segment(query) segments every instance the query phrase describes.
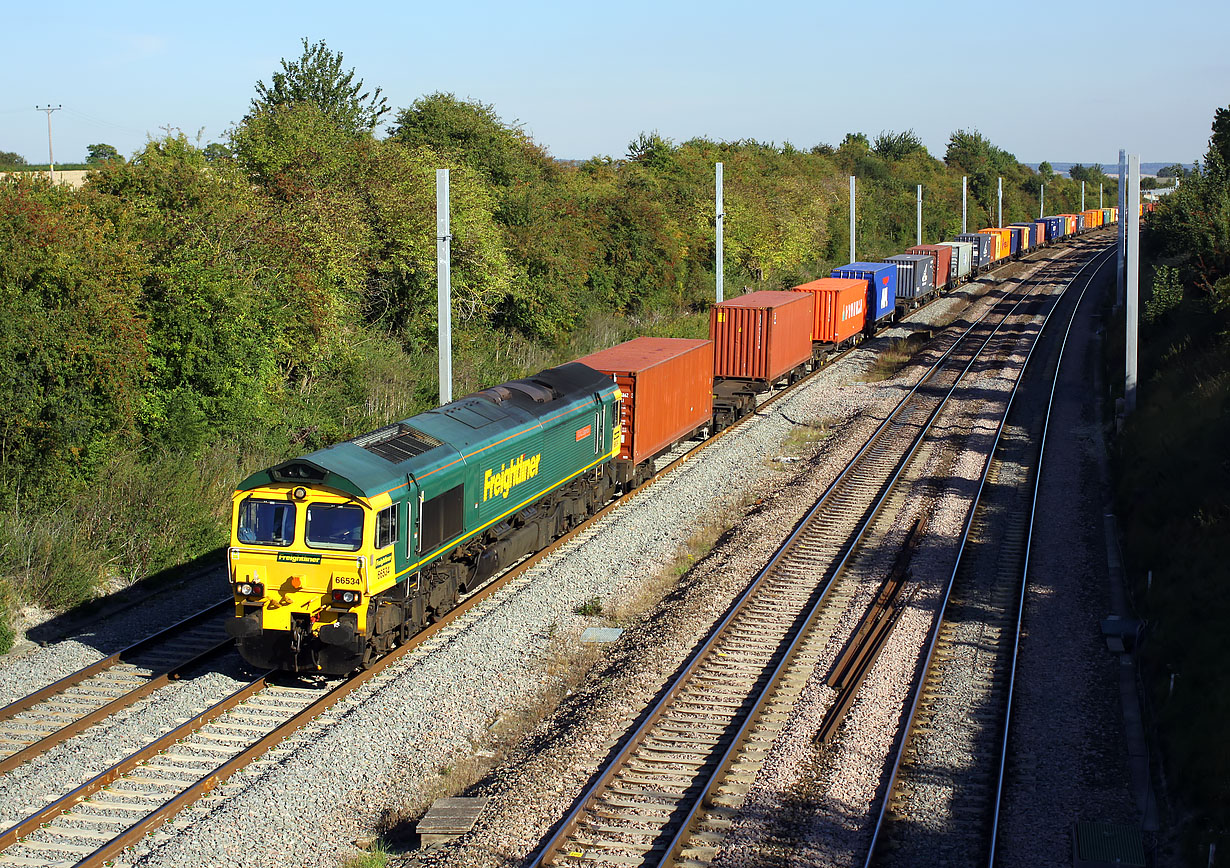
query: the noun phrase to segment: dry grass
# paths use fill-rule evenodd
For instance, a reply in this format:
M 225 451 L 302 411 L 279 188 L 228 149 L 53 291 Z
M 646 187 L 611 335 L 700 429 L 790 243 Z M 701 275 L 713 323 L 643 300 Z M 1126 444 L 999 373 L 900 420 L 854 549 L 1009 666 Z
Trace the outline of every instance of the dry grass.
M 907 337 L 892 340 L 886 348 L 881 351 L 864 377 L 864 382 L 877 382 L 891 378 L 909 363 L 917 353 L 930 339 L 930 332 L 918 332 Z
M 801 456 L 811 452 L 816 445 L 827 439 L 832 435 L 834 427 L 834 419 L 824 418 L 819 420 L 801 423 L 791 430 L 783 444 L 783 452 L 790 455 Z
M 654 608 L 677 584 L 693 565 L 705 557 L 721 537 L 730 530 L 746 510 L 747 502 L 742 501 L 727 510 L 707 517 L 704 523 L 682 544 L 669 564 L 655 575 L 642 582 L 628 598 L 619 600 L 612 604 L 610 616 L 615 623 L 625 625 L 633 622 Z

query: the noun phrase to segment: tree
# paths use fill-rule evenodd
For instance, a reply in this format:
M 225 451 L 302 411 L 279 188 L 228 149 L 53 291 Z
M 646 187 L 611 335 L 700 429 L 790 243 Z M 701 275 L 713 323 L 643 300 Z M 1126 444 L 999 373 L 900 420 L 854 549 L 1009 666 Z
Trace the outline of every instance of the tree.
M 87 163 L 96 165 L 111 160 L 119 158 L 119 153 L 115 147 L 109 144 L 101 143 L 91 144 L 87 146 Z
M 223 162 L 232 158 L 232 154 L 229 148 L 222 144 L 216 142 L 212 142 L 205 146 L 203 153 L 206 162 L 213 164 Z
M 26 166 L 27 162 L 24 157 L 14 152 L 6 152 L 0 151 L 0 166 L 15 167 Z
M 915 153 L 925 153 L 926 149 L 917 134 L 911 129 L 900 133 L 884 132 L 877 136 L 872 147 L 873 152 L 884 159 L 891 161 L 899 161 Z
M 1104 167 L 1099 163 L 1096 163 L 1091 166 L 1086 167 L 1081 164 L 1075 164 L 1069 170 L 1069 176 L 1076 181 L 1084 181 L 1089 184 L 1096 183 L 1105 183 Z
M 1050 179 L 1054 173 L 1052 165 L 1047 161 L 1042 161 L 1038 167 L 1038 173 L 1045 179 Z
M 307 102 L 316 105 L 326 117 L 340 128 L 353 135 L 369 134 L 373 131 L 381 119 L 390 110 L 379 86 L 371 93 L 363 90 L 364 80 L 354 81 L 355 69 L 342 72 L 343 54 L 330 51 L 323 40 L 311 46 L 305 36 L 302 40 L 303 53 L 297 61 L 281 60 L 282 71 L 273 74 L 270 86 L 259 80 L 256 86 L 258 97 L 252 100 L 249 118 L 271 108 Z
M 1226 108 L 1220 108 L 1216 110 L 1212 126 L 1212 133 L 1209 143 L 1209 150 L 1215 150 L 1219 153 L 1223 165 L 1230 166 L 1230 107 Z
M 1188 171 L 1182 164 L 1172 164 L 1162 168 L 1157 173 L 1157 178 L 1183 178 L 1187 176 Z
M 454 94 L 438 92 L 417 100 L 409 107 L 398 111 L 395 124 L 389 131 L 392 138 L 412 149 L 426 147 L 444 156 L 453 156 L 489 177 L 497 186 L 506 186 L 552 174 L 555 166 L 545 151 L 528 137 L 517 123 L 505 124 L 496 113 L 494 107 L 475 100 L 460 100 Z
M 851 132 L 846 134 L 839 148 L 843 150 L 858 150 L 865 151 L 871 146 L 867 136 L 863 133 L 859 132 Z
M 662 169 L 669 165 L 675 149 L 671 140 L 662 137 L 656 130 L 648 134 L 643 132 L 628 145 L 628 159 L 654 169 Z

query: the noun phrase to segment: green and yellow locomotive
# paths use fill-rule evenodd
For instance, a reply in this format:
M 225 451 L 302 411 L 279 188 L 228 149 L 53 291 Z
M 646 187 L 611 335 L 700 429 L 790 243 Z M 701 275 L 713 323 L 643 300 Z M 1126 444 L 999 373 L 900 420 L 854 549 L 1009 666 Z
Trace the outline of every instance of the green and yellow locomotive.
M 612 497 L 617 486 L 611 460 L 620 450 L 619 392 L 611 378 L 582 364 L 570 363 L 476 393 L 444 406 L 257 473 L 243 480 L 235 494 L 228 565 L 237 615 L 227 626 L 246 660 L 263 667 L 342 674 L 363 666 L 453 607 L 459 596 L 569 530 Z

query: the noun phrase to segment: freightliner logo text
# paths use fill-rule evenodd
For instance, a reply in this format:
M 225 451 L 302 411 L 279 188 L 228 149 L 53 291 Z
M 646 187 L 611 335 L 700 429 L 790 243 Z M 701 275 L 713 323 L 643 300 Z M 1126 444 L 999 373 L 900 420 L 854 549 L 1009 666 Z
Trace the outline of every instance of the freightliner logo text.
M 541 454 L 528 458 L 523 454 L 506 466 L 502 463 L 499 471 L 486 470 L 484 480 L 484 491 L 483 498 L 484 502 L 491 498 L 498 497 L 507 498 L 513 487 L 534 477 L 538 474 Z

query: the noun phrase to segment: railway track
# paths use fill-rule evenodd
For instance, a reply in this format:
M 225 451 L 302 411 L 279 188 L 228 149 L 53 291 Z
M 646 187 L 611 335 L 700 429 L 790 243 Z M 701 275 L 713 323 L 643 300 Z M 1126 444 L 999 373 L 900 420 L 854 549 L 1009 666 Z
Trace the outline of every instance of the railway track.
M 102 864 L 240 769 L 258 759 L 270 747 L 313 720 L 342 697 L 496 591 L 584 529 L 584 525 L 549 548 L 532 557 L 467 599 L 465 604 L 358 677 L 330 687 L 270 683 L 266 675 L 11 828 L 0 837 L 0 864 Z M 119 684 L 131 681 L 125 695 L 104 698 L 67 725 L 49 733 L 59 743 L 95 722 L 159 688 L 189 665 L 229 644 L 223 641 L 171 662 L 154 655 L 136 660 L 136 645 L 9 707 L 15 720 L 27 710 L 15 708 L 26 703 L 29 708 L 71 689 L 117 666 L 139 664 L 132 670 L 120 669 L 105 679 Z M 685 460 L 696 450 L 692 443 L 668 457 L 667 467 Z M 34 741 L 13 753 L 31 750 L 25 760 L 52 746 L 52 741 L 33 751 Z M 628 499 L 622 497 L 595 516 L 595 520 Z M 232 604 L 228 599 L 218 605 L 228 613 Z M 279 708 L 285 713 L 279 723 L 272 711 Z M 786 393 L 777 391 L 762 407 Z M 272 697 L 295 696 L 293 702 Z
M 886 572 L 885 548 L 893 537 L 893 516 L 905 495 L 896 484 L 951 395 L 999 330 L 1023 304 L 1030 310 L 1037 299 L 1027 292 L 1002 300 L 952 343 L 829 488 L 694 655 L 620 751 L 536 855 L 532 864 L 669 864 L 677 861 L 708 862 L 732 819 L 783 714 L 836 640 L 868 575 Z
M 100 721 L 132 705 L 169 683 L 185 670 L 232 646 L 232 642 L 225 634 L 225 618 L 234 611 L 230 600 L 210 607 L 0 709 L 0 773 L 6 773 L 71 738 Z
M 1045 451 L 1045 440 L 1064 346 L 1079 304 L 1098 267 L 1110 259 L 1097 260 L 1072 305 L 1062 342 L 1035 379 L 1040 383 L 1050 379 L 1050 390 L 1034 389 L 1019 406 L 1018 424 L 1005 426 L 980 487 L 995 493 L 980 501 L 964 532 L 963 554 L 953 572 L 943 610 L 927 655 L 925 673 L 916 689 L 905 730 L 892 764 L 892 775 L 873 830 L 866 866 L 993 865 L 1007 733 L 1024 595 L 1026 590 L 1038 478 Z

